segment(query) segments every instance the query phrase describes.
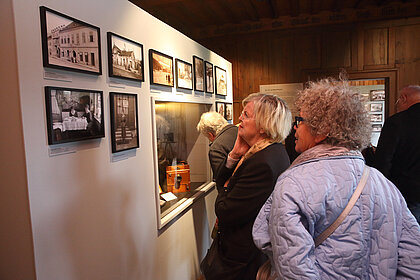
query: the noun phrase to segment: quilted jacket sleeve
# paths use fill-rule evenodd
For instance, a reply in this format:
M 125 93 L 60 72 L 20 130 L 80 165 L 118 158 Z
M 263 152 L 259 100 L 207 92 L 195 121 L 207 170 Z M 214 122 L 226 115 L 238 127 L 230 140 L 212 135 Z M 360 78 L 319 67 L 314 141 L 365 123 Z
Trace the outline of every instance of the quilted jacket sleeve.
M 420 246 L 419 248 L 420 240 L 420 227 L 413 216 L 411 214 L 408 209 L 403 209 L 402 218 L 402 228 L 400 240 L 398 247 L 398 260 L 397 279 L 420 279 Z
M 270 220 L 270 233 L 272 244 L 273 260 L 277 272 L 281 278 L 288 279 L 320 279 L 313 252 L 315 247 L 312 235 L 307 229 L 308 225 L 304 225 L 305 221 L 315 219 L 308 219 L 301 214 L 301 210 L 306 204 L 305 194 L 302 188 L 295 182 L 291 178 L 285 177 L 277 183 L 276 189 L 273 194 L 273 197 Z M 307 208 L 305 213 L 311 213 Z

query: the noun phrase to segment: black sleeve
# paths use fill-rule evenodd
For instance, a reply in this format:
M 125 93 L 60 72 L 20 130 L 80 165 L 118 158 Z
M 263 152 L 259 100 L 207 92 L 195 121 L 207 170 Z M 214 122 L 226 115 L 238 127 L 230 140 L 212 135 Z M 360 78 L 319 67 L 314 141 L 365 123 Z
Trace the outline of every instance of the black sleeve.
M 385 177 L 390 178 L 390 172 L 392 165 L 392 161 L 394 157 L 398 144 L 399 140 L 398 126 L 392 122 L 385 123 L 382 129 L 375 154 L 375 166 L 378 170 L 382 172 Z
M 226 162 L 227 155 L 226 151 L 225 151 L 221 149 L 210 149 L 209 154 L 209 158 L 213 174 L 213 178 L 216 179 L 221 168 Z

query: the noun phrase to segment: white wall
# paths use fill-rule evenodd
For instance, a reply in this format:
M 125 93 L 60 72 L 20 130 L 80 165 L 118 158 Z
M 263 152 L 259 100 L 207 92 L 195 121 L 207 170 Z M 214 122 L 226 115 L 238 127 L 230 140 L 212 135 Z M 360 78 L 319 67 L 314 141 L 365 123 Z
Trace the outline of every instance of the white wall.
M 215 102 L 215 97 L 201 94 L 178 94 L 175 88 L 163 93 L 149 85 L 149 71 L 148 50 L 153 49 L 192 63 L 192 56 L 196 55 L 228 71 L 228 102 L 232 102 L 232 68 L 229 62 L 146 13 L 126 0 L 75 0 L 71 1 L 37 0 L 9 0 L 13 3 L 16 32 L 19 86 L 24 138 L 29 199 L 33 236 L 36 275 L 38 279 L 160 279 L 196 279 L 199 273 L 199 263 L 210 243 L 209 226 L 214 222 L 213 207 L 215 192 L 199 201 L 185 214 L 159 235 L 157 229 L 153 167 L 151 104 L 151 96 L 163 99 L 210 103 Z M 45 6 L 101 28 L 102 64 L 103 75 L 99 76 L 56 70 L 48 70 L 63 75 L 71 81 L 48 80 L 43 78 L 39 6 Z M 74 152 L 50 157 L 47 141 L 44 89 L 47 85 L 99 90 L 104 91 L 105 127 L 105 138 L 63 145 L 63 147 Z M 109 105 L 109 91 L 138 93 L 140 148 L 127 154 L 122 158 L 114 157 L 111 152 Z M 107 67 L 106 34 L 108 30 L 143 44 L 145 61 L 145 82 L 140 84 L 109 78 Z M 116 82 L 122 83 L 122 88 L 115 87 Z

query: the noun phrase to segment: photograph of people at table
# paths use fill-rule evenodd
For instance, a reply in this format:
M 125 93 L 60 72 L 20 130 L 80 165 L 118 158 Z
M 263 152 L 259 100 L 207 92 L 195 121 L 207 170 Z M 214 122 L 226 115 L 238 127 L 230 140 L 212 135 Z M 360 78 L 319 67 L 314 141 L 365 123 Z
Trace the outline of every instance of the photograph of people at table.
M 88 138 L 102 137 L 104 133 L 102 114 L 102 93 L 100 92 L 55 88 L 47 87 L 47 97 L 50 99 L 48 111 L 50 111 L 50 117 L 52 128 L 52 144 L 75 141 Z

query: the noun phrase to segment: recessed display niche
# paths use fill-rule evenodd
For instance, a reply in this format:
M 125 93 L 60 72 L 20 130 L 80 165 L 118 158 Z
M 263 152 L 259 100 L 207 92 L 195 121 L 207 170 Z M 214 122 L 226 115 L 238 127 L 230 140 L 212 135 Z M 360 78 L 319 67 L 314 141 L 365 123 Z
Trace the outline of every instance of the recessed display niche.
M 154 154 L 156 194 L 158 215 L 158 228 L 161 228 L 182 212 L 193 203 L 193 201 L 213 188 L 214 184 L 211 180 L 211 170 L 208 158 L 208 140 L 198 132 L 196 128 L 202 113 L 210 111 L 211 104 L 189 103 L 183 102 L 159 101 L 152 98 L 152 108 L 154 127 L 153 134 L 155 149 Z

